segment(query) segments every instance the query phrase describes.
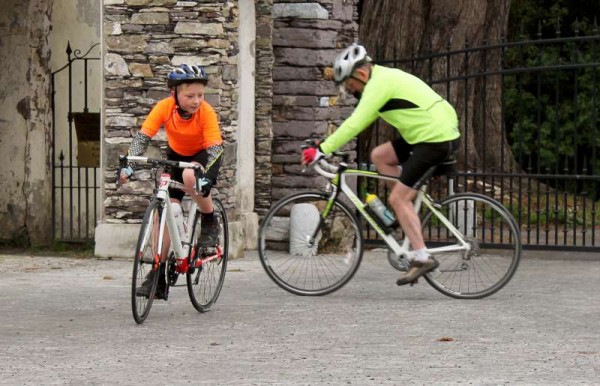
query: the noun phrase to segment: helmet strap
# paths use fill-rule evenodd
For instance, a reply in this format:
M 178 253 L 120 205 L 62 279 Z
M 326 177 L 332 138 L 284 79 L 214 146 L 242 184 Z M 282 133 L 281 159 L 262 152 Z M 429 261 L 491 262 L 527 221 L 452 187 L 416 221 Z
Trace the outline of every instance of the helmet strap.
M 179 104 L 178 97 L 177 86 L 175 86 L 174 89 L 174 97 L 176 102 L 177 110 L 178 114 L 184 119 L 190 119 L 193 114 L 190 113 L 183 109 Z
M 353 76 L 349 77 L 363 84 L 364 85 L 366 85 L 366 82 L 359 78 Z

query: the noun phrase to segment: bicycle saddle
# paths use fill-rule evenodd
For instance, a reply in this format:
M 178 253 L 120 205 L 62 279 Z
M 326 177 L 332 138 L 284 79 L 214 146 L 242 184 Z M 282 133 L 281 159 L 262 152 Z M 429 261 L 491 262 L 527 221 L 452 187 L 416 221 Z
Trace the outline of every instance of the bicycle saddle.
M 432 173 L 432 177 L 439 177 L 439 176 L 455 174 L 456 172 L 456 163 L 457 165 L 456 153 L 453 153 L 444 161 L 440 164 L 436 166 Z

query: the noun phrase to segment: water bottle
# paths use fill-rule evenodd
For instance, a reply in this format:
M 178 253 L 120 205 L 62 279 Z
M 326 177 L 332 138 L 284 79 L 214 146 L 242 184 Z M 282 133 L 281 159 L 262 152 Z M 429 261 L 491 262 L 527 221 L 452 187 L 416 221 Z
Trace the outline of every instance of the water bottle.
M 187 243 L 187 225 L 185 224 L 183 212 L 181 204 L 172 201 L 171 206 L 176 224 L 180 236 L 182 247 L 186 248 L 185 247 Z M 189 268 L 188 262 L 186 256 L 180 256 L 176 255 L 175 270 L 180 273 L 187 273 Z
M 378 218 L 385 227 L 389 228 L 395 226 L 395 219 L 393 214 L 383 203 L 375 194 L 368 194 L 365 201 L 368 206 L 372 211 Z
M 187 227 L 185 223 L 182 208 L 180 204 L 178 203 L 173 202 L 172 205 L 173 213 L 176 224 L 179 231 L 180 237 L 183 244 L 187 239 Z

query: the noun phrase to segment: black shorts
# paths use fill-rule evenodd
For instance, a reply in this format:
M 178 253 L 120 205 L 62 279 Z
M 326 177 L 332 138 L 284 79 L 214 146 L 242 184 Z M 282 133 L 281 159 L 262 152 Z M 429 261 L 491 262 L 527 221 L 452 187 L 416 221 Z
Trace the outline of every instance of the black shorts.
M 205 167 L 208 161 L 208 153 L 205 149 L 193 155 L 189 156 L 184 156 L 177 153 L 169 147 L 167 147 L 166 154 L 168 160 L 188 162 L 197 162 Z M 175 167 L 170 167 L 165 170 L 171 174 L 171 178 L 182 183 L 183 183 L 182 173 L 183 175 L 183 169 Z M 169 188 L 170 197 L 181 201 L 185 194 L 182 190 Z
M 434 168 L 446 160 L 447 158 L 458 150 L 460 143 L 460 139 L 436 143 L 418 143 L 413 145 L 409 144 L 401 137 L 391 142 L 402 169 L 399 179 L 403 184 L 415 189 L 417 189 L 422 185 L 424 176 Z

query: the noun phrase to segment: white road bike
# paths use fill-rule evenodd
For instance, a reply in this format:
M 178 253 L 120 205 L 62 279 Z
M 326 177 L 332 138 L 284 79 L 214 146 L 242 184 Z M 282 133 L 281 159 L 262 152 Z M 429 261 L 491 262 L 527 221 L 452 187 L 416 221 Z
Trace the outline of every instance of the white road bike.
M 165 298 L 167 298 L 169 287 L 175 286 L 179 275 L 185 275 L 188 294 L 192 304 L 200 312 L 205 312 L 216 302 L 224 282 L 228 257 L 228 224 L 225 210 L 221 202 L 216 198 L 211 198 L 220 227 L 219 244 L 208 248 L 200 246 L 201 215 L 194 200 L 191 201 L 184 227 L 188 230 L 186 235 L 182 235 L 177 227 L 169 194 L 169 187 L 181 190 L 187 193 L 187 188 L 179 182 L 171 179 L 170 173 L 164 171 L 161 175 L 144 216 L 140 230 L 134 258 L 131 292 L 133 318 L 138 323 L 142 323 L 149 314 L 155 295 L 160 274 L 155 274 L 150 297 L 138 296 L 135 291 L 142 283 L 149 272 L 153 270 L 158 271 L 162 258 L 163 245 L 167 231 L 171 241 L 165 273 L 167 285 L 165 289 Z M 128 162 L 150 164 L 156 173 L 160 167 L 191 168 L 196 171 L 196 182 L 203 171 L 200 164 L 136 156 L 120 156 L 120 163 L 123 168 Z
M 362 216 L 377 233 L 389 250 L 388 259 L 393 267 L 403 271 L 408 269 L 411 251 L 409 239 L 398 240 L 397 229 L 387 229 L 359 198 L 349 185 L 347 179 L 353 177 L 373 178 L 397 182 L 397 177 L 382 175 L 372 171 L 353 169 L 344 162 L 334 165 L 322 159 L 313 165 L 316 172 L 329 180 L 324 191 L 310 191 L 291 194 L 279 200 L 262 219 L 259 234 L 259 252 L 260 260 L 269 277 L 283 289 L 297 295 L 325 295 L 340 289 L 353 277 L 362 259 L 364 246 L 363 231 L 357 216 Z M 421 215 L 424 239 L 429 253 L 440 262 L 439 268 L 424 275 L 427 282 L 440 292 L 450 297 L 462 299 L 476 299 L 492 295 L 506 285 L 514 275 L 520 261 L 522 248 L 519 228 L 512 215 L 500 202 L 481 194 L 473 193 L 456 193 L 435 203 L 427 192 L 427 185 L 422 185 L 414 202 L 414 210 Z M 444 174 L 454 168 L 454 159 L 429 172 L 428 176 Z M 335 153 L 339 157 L 347 158 L 345 153 Z

